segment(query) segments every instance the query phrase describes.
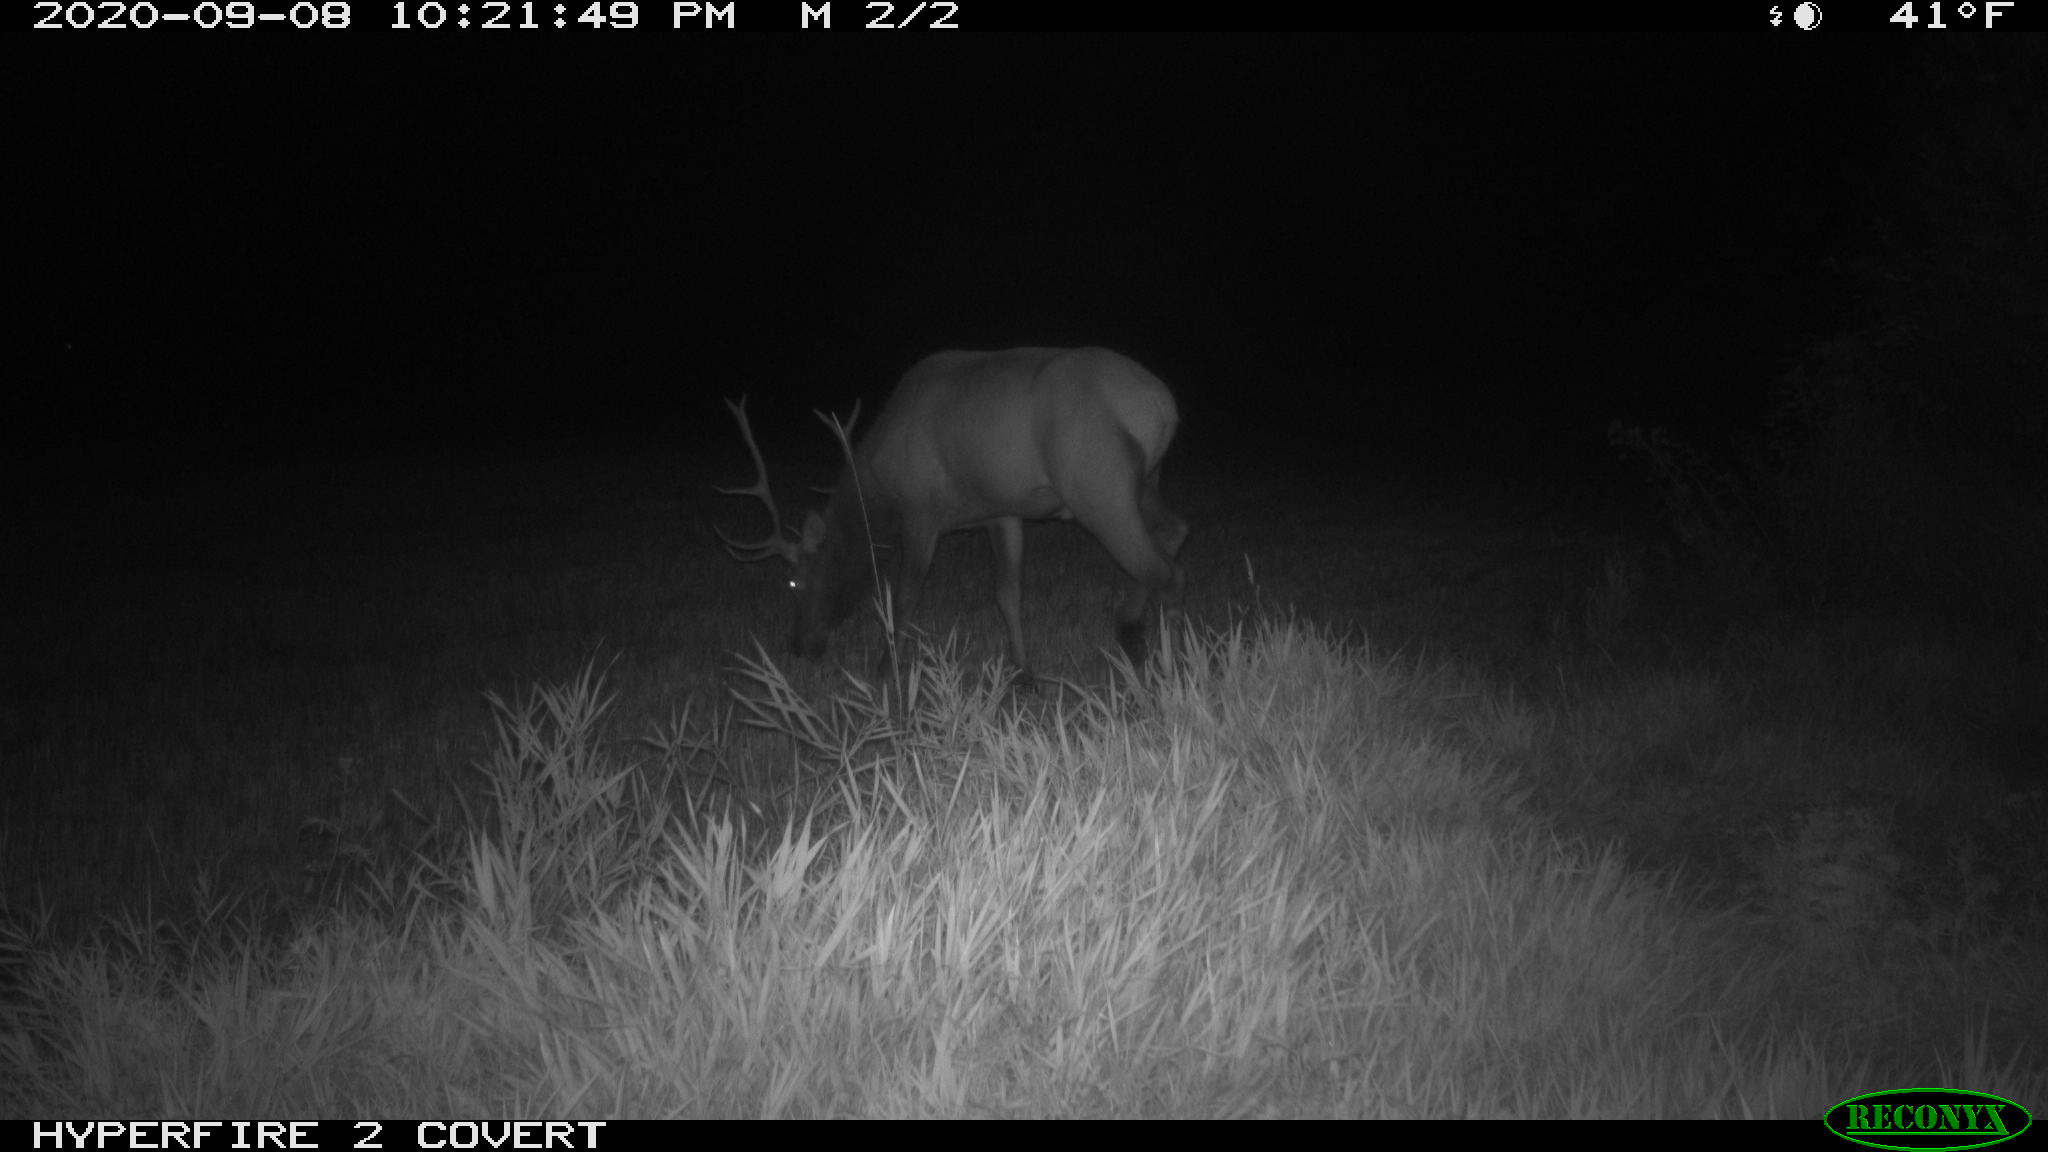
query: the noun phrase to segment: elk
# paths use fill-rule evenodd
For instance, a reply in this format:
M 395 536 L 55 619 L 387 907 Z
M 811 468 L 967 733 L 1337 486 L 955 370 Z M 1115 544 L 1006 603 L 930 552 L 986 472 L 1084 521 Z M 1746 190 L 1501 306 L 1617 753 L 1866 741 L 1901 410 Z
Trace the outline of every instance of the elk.
M 750 562 L 780 556 L 794 566 L 797 609 L 792 646 L 803 657 L 822 656 L 831 630 L 854 610 L 872 585 L 871 544 L 895 545 L 892 603 L 898 636 L 916 604 L 940 535 L 958 529 L 986 525 L 998 562 L 996 598 L 1007 629 L 1008 655 L 1023 684 L 1032 682 L 1020 617 L 1023 520 L 1072 519 L 1088 530 L 1135 583 L 1116 609 L 1118 643 L 1135 665 L 1144 659 L 1144 626 L 1153 597 L 1181 582 L 1175 558 L 1189 528 L 1160 498 L 1159 469 L 1179 423 L 1176 402 L 1164 382 L 1130 358 L 1101 348 L 1058 349 L 1025 347 L 999 351 L 945 351 L 928 356 L 909 369 L 857 445 L 824 511 L 807 513 L 800 533 L 786 533 L 768 488 L 767 471 L 747 420 L 744 400 L 726 400 L 757 467 L 752 486 L 716 489 L 723 494 L 757 497 L 773 522 L 769 536 L 748 542 L 717 533 L 735 559 Z

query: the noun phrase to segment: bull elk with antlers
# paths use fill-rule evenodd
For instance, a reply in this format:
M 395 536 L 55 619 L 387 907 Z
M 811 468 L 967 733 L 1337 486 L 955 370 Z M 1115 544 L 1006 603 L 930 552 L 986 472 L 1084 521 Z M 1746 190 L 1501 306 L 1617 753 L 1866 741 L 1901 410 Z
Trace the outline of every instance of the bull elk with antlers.
M 744 400 L 727 402 L 757 467 L 755 484 L 719 492 L 757 497 L 767 507 L 773 526 L 769 536 L 747 542 L 718 533 L 734 557 L 747 562 L 779 556 L 793 565 L 797 610 L 793 647 L 801 656 L 822 656 L 831 630 L 854 610 L 872 585 L 870 544 L 895 545 L 893 607 L 898 631 L 914 609 L 941 533 L 986 525 L 1000 563 L 995 594 L 1007 628 L 1009 656 L 1024 682 L 1030 682 L 1020 615 L 1023 520 L 1072 519 L 1087 528 L 1135 583 L 1116 608 L 1118 640 L 1134 664 L 1144 658 L 1144 626 L 1153 597 L 1180 582 L 1176 556 L 1188 529 L 1159 496 L 1159 471 L 1179 423 L 1175 398 L 1160 379 L 1126 356 L 1103 349 L 1018 348 L 992 352 L 948 351 L 930 355 L 909 369 L 858 444 L 823 513 L 810 511 L 798 533 L 786 533 L 768 488 L 766 467 L 747 420 Z

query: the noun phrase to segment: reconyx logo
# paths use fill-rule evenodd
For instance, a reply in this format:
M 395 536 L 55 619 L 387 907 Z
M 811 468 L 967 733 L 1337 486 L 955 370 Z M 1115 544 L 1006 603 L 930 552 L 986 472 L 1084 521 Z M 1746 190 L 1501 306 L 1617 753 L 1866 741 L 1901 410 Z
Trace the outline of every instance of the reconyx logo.
M 1984 1148 L 2017 1137 L 2031 1126 L 2031 1116 L 2025 1109 L 2004 1098 L 1980 1092 L 1942 1089 L 1901 1089 L 1866 1094 L 1836 1104 L 1823 1118 L 1828 1128 L 1848 1141 L 1876 1148 L 1916 1152 Z

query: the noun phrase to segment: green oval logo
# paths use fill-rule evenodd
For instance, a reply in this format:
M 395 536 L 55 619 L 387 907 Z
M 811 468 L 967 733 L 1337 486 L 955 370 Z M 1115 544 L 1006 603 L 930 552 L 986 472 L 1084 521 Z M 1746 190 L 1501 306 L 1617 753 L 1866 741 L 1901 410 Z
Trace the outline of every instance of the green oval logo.
M 2031 1127 L 2031 1115 L 2022 1107 L 1997 1095 L 1965 1090 L 1918 1088 L 1867 1093 L 1836 1104 L 1824 1116 L 1826 1127 L 1846 1140 L 1875 1148 L 1919 1152 L 1983 1148 L 2012 1139 Z

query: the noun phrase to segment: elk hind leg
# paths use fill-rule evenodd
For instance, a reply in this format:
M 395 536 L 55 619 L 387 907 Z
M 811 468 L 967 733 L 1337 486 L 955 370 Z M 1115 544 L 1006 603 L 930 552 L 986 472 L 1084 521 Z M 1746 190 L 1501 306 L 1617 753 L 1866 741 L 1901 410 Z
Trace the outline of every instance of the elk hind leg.
M 1128 510 L 1113 517 L 1098 534 L 1135 584 L 1120 598 L 1116 613 L 1118 642 L 1134 666 L 1142 664 L 1146 656 L 1145 628 L 1154 598 L 1159 592 L 1178 591 L 1182 583 L 1181 570 L 1175 558 L 1188 532 L 1188 525 L 1167 507 L 1158 493 L 1156 473 L 1142 479 L 1136 499 Z
M 1020 686 L 1029 687 L 1036 681 L 1026 659 L 1021 622 L 1021 564 L 1023 549 L 1022 521 L 1015 517 L 1004 517 L 989 523 L 990 538 L 997 564 L 995 596 L 1006 626 L 1009 654 Z
M 1183 585 L 1183 570 L 1175 559 L 1189 531 L 1187 523 L 1170 510 L 1159 494 L 1156 473 L 1146 477 L 1140 486 L 1137 505 L 1145 530 L 1145 537 L 1156 550 L 1154 563 L 1147 568 L 1128 569 L 1136 582 L 1120 601 L 1117 613 L 1119 643 L 1134 666 L 1141 665 L 1146 657 L 1145 630 L 1155 597 L 1162 592 L 1178 595 Z
M 1171 594 L 1178 596 L 1182 589 L 1184 573 L 1177 561 L 1177 555 L 1189 532 L 1189 525 L 1166 505 L 1158 489 L 1158 476 L 1156 471 L 1146 477 L 1140 488 L 1139 499 L 1140 513 L 1145 522 L 1148 534 L 1172 565 L 1173 574 L 1170 586 Z

